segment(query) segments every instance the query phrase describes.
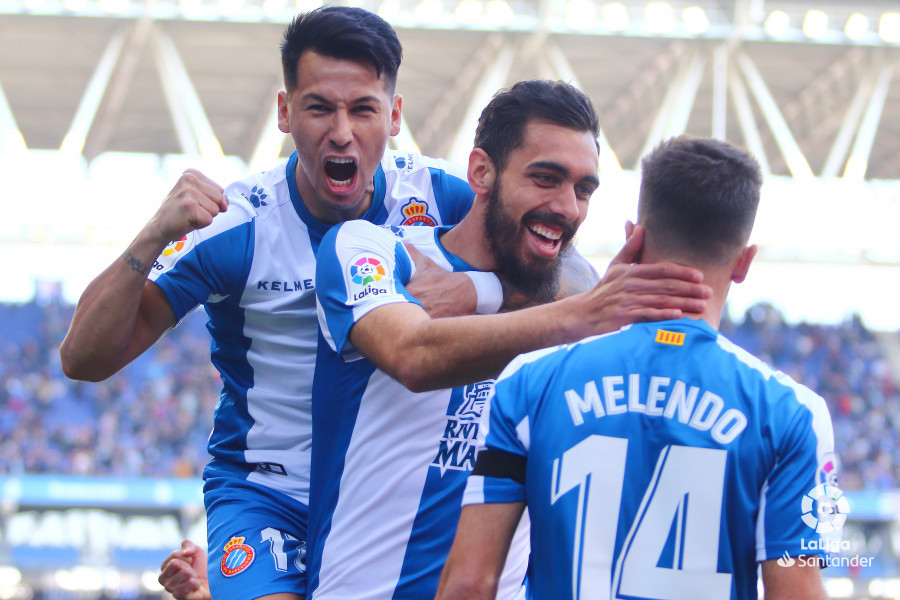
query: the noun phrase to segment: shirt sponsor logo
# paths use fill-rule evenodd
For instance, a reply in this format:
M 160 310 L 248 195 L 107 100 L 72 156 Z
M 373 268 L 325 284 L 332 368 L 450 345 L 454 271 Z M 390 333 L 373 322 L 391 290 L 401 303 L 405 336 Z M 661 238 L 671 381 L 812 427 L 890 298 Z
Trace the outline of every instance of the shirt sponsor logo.
M 464 399 L 453 416 L 448 417 L 444 432 L 439 444 L 438 452 L 431 464 L 432 467 L 440 467 L 442 476 L 447 470 L 466 471 L 471 471 L 474 465 L 476 453 L 479 429 L 481 418 L 494 383 L 492 380 L 471 385 L 464 387 Z
M 413 197 L 410 200 L 401 210 L 406 219 L 402 223 L 403 226 L 421 225 L 433 227 L 437 225 L 436 221 L 428 212 L 428 204 L 420 201 Z
M 220 564 L 221 572 L 227 577 L 231 577 L 247 569 L 254 560 L 255 553 L 252 547 L 243 543 L 246 537 L 238 536 L 234 536 L 224 547 L 224 553 Z
M 660 329 L 656 333 L 655 341 L 658 343 L 677 346 L 683 346 L 685 341 L 685 334 L 683 333 L 673 332 Z

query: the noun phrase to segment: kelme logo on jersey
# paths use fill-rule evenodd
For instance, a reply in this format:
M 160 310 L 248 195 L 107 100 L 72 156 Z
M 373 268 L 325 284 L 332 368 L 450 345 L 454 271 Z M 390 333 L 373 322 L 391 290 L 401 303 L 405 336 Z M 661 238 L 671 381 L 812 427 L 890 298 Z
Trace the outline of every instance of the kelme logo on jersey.
M 224 545 L 224 553 L 220 565 L 222 573 L 227 577 L 231 577 L 245 570 L 253 562 L 255 554 L 254 550 L 251 546 L 244 544 L 245 537 L 240 536 L 236 536 Z
M 685 341 L 685 334 L 683 333 L 667 331 L 659 328 L 656 333 L 655 340 L 658 343 L 677 346 L 683 346 Z
M 801 518 L 806 525 L 820 534 L 827 533 L 841 528 L 844 524 L 850 511 L 849 503 L 839 487 L 831 485 L 821 484 L 815 487 L 801 499 L 802 514 Z
M 427 212 L 428 208 L 428 204 L 424 202 L 419 201 L 413 196 L 408 203 L 400 210 L 406 218 L 401 224 L 405 226 L 416 225 L 423 225 L 433 227 L 437 225 L 435 219 Z
M 442 476 L 447 470 L 471 471 L 474 465 L 480 421 L 494 382 L 488 381 L 466 386 L 463 391 L 464 398 L 454 415 L 448 418 L 437 454 L 433 461 L 431 466 L 440 468 Z
M 267 202 L 264 200 L 269 197 L 263 186 L 253 186 L 249 195 L 242 193 L 241 195 L 251 203 L 256 208 L 260 208 L 260 206 L 267 206 Z
M 408 153 L 404 156 L 399 156 L 395 157 L 394 161 L 396 166 L 400 169 L 404 169 L 407 171 L 411 171 L 414 166 L 414 158 L 412 153 Z

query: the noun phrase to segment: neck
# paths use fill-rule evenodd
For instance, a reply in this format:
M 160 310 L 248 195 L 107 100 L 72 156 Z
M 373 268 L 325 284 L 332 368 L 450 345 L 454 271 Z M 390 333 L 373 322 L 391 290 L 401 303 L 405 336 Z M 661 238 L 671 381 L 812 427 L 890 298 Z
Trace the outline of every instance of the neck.
M 687 266 L 700 270 L 703 274 L 703 283 L 712 289 L 712 296 L 706 300 L 706 309 L 699 313 L 685 313 L 684 317 L 705 321 L 712 327 L 718 331 L 720 325 L 721 315 L 731 283 L 731 270 L 712 266 L 701 266 L 688 264 Z M 679 262 L 670 258 L 654 256 L 646 243 L 640 262 L 645 264 L 668 261 Z
M 718 330 L 720 325 L 721 315 L 729 287 L 731 281 L 727 280 L 723 284 L 714 282 L 711 274 L 704 271 L 704 283 L 711 286 L 713 291 L 712 295 L 706 302 L 706 309 L 700 313 L 689 313 L 684 316 L 705 321 L 713 328 Z
M 452 228 L 440 239 L 445 249 L 479 270 L 484 271 L 493 271 L 498 268 L 488 245 L 484 223 L 484 212 L 487 199 L 476 196 L 472 207 L 460 223 Z

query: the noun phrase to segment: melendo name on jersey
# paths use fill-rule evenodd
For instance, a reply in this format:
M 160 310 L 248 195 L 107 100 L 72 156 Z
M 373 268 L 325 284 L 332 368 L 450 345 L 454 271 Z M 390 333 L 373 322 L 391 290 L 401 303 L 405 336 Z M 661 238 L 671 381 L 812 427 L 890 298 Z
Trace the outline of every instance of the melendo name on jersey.
M 564 394 L 573 423 L 577 426 L 584 424 L 584 416 L 592 411 L 596 418 L 629 412 L 639 413 L 671 419 L 676 416 L 680 422 L 699 431 L 710 431 L 713 439 L 722 444 L 731 443 L 747 426 L 747 417 L 734 407 L 724 411 L 724 399 L 710 391 L 705 391 L 698 401 L 701 389 L 678 380 L 673 383 L 670 377 L 650 376 L 646 394 L 641 393 L 641 374 L 629 374 L 627 390 L 625 388 L 625 376 L 619 375 L 602 377 L 599 389 L 594 379 L 587 382 L 581 395 L 574 390 L 567 390 Z M 604 392 L 601 399 L 600 388 Z

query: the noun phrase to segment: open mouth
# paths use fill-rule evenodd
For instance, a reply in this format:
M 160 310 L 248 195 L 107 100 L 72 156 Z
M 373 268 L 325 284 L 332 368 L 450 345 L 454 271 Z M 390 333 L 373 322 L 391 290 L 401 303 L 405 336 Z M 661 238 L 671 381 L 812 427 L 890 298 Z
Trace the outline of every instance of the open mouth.
M 357 166 L 355 160 L 351 158 L 328 158 L 325 163 L 325 173 L 332 185 L 336 187 L 345 187 L 351 185 L 357 172 Z
M 557 250 L 562 242 L 563 236 L 563 231 L 555 228 L 552 228 L 540 223 L 533 222 L 526 225 L 527 229 L 532 233 L 538 244 L 547 249 L 553 251 Z

